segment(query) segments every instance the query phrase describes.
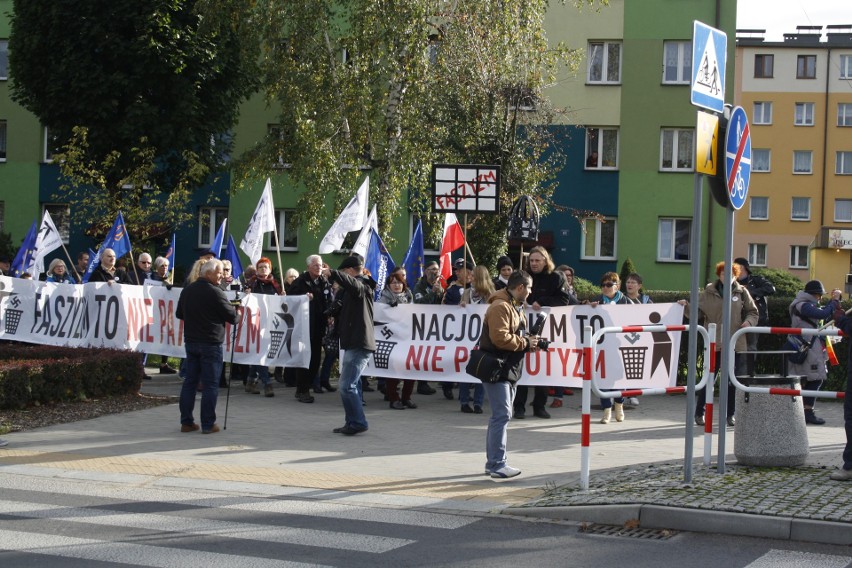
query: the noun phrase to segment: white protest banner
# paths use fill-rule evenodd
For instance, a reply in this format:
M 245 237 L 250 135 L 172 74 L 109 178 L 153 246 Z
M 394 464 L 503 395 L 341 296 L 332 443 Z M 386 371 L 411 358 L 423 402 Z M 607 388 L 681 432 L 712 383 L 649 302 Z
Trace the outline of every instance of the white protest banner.
M 363 374 L 372 376 L 435 381 L 478 382 L 464 372 L 469 353 L 480 336 L 486 305 L 454 306 L 439 306 L 412 304 L 391 307 L 385 304 L 376 304 L 374 318 L 377 349 Z M 590 325 L 594 330 L 612 326 L 650 325 L 654 322 L 663 325 L 678 325 L 682 324 L 683 308 L 678 304 L 644 304 L 638 305 L 553 307 L 541 311 L 548 314 L 542 337 L 551 341 L 550 350 L 528 353 L 521 384 L 536 385 L 582 387 L 582 346 L 584 327 Z M 594 366 L 602 388 L 663 388 L 676 385 L 680 332 L 605 334 L 599 346 Z M 527 316 L 534 319 L 536 313 L 527 309 Z
M 153 354 L 184 357 L 182 321 L 177 318 L 175 313 L 181 289 L 161 286 L 139 286 L 99 283 L 81 285 L 57 284 L 4 277 L 0 277 L 0 339 L 40 344 L 76 347 L 104 347 L 133 350 Z M 225 359 L 230 360 L 232 340 L 234 344 L 234 363 L 299 367 L 306 368 L 310 362 L 309 303 L 306 296 L 276 296 L 247 294 L 241 298 L 244 309 L 234 337 L 232 326 L 226 324 Z

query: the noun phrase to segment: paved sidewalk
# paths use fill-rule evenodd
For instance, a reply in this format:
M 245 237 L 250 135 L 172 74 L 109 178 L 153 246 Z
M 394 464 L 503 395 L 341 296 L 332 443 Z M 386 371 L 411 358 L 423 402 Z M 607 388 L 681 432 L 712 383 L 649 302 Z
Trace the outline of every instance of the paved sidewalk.
M 461 414 L 458 401 L 445 400 L 440 392 L 431 396 L 414 395 L 419 409 L 391 410 L 378 392 L 366 393 L 369 432 L 349 438 L 330 432 L 342 424 L 343 412 L 337 393 L 317 394 L 315 404 L 297 403 L 293 389 L 276 384 L 275 398 L 246 394 L 240 384 L 227 399 L 225 390 L 220 391 L 218 424 L 224 427 L 226 400 L 228 407 L 227 429 L 216 434 L 180 433 L 177 404 L 3 436 L 11 443 L 0 451 L 0 472 L 134 484 L 184 486 L 244 493 L 342 499 L 394 506 L 546 516 L 567 520 L 619 524 L 638 518 L 642 527 L 659 527 L 852 544 L 852 484 L 830 481 L 827 475 L 840 464 L 844 438 L 841 403 L 819 402 L 819 411 L 828 424 L 808 427 L 811 453 L 805 467 L 781 469 L 747 468 L 729 464 L 724 476 L 696 461 L 692 485 L 683 484 L 685 396 L 642 397 L 640 407 L 628 410 L 625 423 L 598 424 L 593 410 L 590 491 L 580 491 L 580 396 L 566 397 L 564 408 L 550 409 L 553 419 L 513 420 L 509 427 L 510 464 L 523 470 L 521 477 L 497 481 L 483 475 L 485 431 L 489 414 Z M 177 395 L 181 386 L 177 376 L 157 376 L 143 384 L 143 393 Z M 734 430 L 728 428 L 727 461 L 733 464 Z M 703 437 L 696 427 L 694 456 L 703 456 Z

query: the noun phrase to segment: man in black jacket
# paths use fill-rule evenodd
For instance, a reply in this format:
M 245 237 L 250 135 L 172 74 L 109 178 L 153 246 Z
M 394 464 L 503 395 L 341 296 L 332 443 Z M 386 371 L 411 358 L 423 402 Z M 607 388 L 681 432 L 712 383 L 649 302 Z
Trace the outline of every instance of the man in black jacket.
M 340 348 L 345 352 L 340 364 L 339 390 L 345 413 L 345 426 L 333 429 L 334 433 L 340 433 L 351 436 L 367 430 L 368 426 L 363 409 L 361 387 L 361 375 L 376 347 L 373 323 L 373 280 L 363 276 L 363 261 L 357 256 L 349 256 L 343 260 L 338 270 L 325 269 L 324 274 L 332 284 L 336 282 L 341 286 L 342 306 L 336 321 L 340 339 Z
M 774 285 L 769 281 L 761 276 L 753 275 L 750 270 L 749 262 L 744 257 L 734 259 L 734 263 L 739 264 L 742 270 L 738 279 L 739 283 L 747 288 L 758 309 L 758 326 L 768 326 L 769 324 L 766 296 L 773 295 L 776 291 Z M 752 352 L 758 350 L 758 342 L 760 335 L 755 333 L 746 334 L 747 346 L 747 351 Z M 752 376 L 755 371 L 755 361 L 756 355 L 753 353 L 749 353 L 746 358 L 747 364 L 747 373 Z
M 200 414 L 202 434 L 219 432 L 215 412 L 220 378 L 223 366 L 223 344 L 225 337 L 225 323 L 236 324 L 238 319 L 235 307 L 230 304 L 219 285 L 223 274 L 221 261 L 212 258 L 202 265 L 199 278 L 181 291 L 176 311 L 177 317 L 184 321 L 184 341 L 186 352 L 186 373 L 180 395 L 181 432 L 193 432 L 199 429 L 193 418 L 196 393 L 199 382 L 203 385 Z
M 307 295 L 309 299 L 309 328 L 311 356 L 308 368 L 296 370 L 296 397 L 301 403 L 314 403 L 314 397 L 309 393 L 314 380 L 317 376 L 319 369 L 322 351 L 322 340 L 326 330 L 326 317 L 324 313 L 330 304 L 332 291 L 329 282 L 322 274 L 323 266 L 322 256 L 316 255 L 310 255 L 307 259 L 307 270 L 294 280 L 290 285 L 288 295 L 292 296 L 301 295 Z M 324 386 L 330 391 L 335 389 L 328 383 Z M 322 385 L 318 391 L 322 392 Z

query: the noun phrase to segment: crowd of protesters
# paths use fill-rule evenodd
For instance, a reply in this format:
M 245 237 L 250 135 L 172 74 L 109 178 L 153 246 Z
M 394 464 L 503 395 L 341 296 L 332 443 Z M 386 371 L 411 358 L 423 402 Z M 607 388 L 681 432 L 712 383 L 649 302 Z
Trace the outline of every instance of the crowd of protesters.
M 308 255 L 304 272 L 289 267 L 280 281 L 273 276 L 273 262 L 264 256 L 234 279 L 230 262 L 216 259 L 213 251 L 206 250 L 188 271 L 177 316 L 185 319 L 187 358 L 182 366 L 181 432 L 216 433 L 215 412 L 217 387 L 228 387 L 220 352 L 214 353 L 213 344 L 221 344 L 224 323 L 236 321 L 237 313 L 225 298 L 224 291 L 236 289 L 253 294 L 308 296 L 311 356 L 307 369 L 275 369 L 274 380 L 294 388 L 297 402 L 314 403 L 314 394 L 339 390 L 346 422 L 334 432 L 352 436 L 367 431 L 363 393 L 374 390 L 362 374 L 376 346 L 373 334 L 373 297 L 377 284 L 358 255 L 346 256 L 335 271 L 318 255 Z M 387 277 L 377 301 L 393 308 L 401 304 L 487 305 L 490 313 L 509 305 L 524 322 L 546 307 L 578 305 L 574 269 L 566 265 L 556 266 L 544 246 L 531 248 L 521 271 L 508 256 L 499 257 L 495 273 L 464 258 L 454 261 L 452 277 L 443 283 L 438 262 L 427 263 L 423 275 L 410 290 L 404 267 L 395 268 Z M 502 478 L 521 473 L 506 464 L 506 425 L 510 419 L 525 419 L 530 388 L 532 415 L 543 420 L 551 417 L 546 408 L 549 395 L 553 397 L 550 408 L 562 407 L 564 395 L 574 393 L 568 388 L 515 386 L 516 378 L 505 383 L 506 391 L 489 384 L 440 382 L 444 398 L 458 401 L 462 413 L 482 414 L 487 392 L 492 410 L 487 439 L 486 473 Z M 730 291 L 725 263 L 716 265 L 717 279 L 699 293 L 699 315 L 702 324 L 721 323 L 723 301 L 730 295 L 738 308 L 732 311 L 731 333 L 743 327 L 769 325 L 766 298 L 776 292 L 769 280 L 753 274 L 746 258 L 737 258 L 730 268 Z M 133 267 L 123 269 L 113 250 L 105 248 L 88 281 L 112 284 L 142 285 L 157 282 L 171 287 L 169 260 L 141 253 Z M 852 324 L 840 308 L 840 290 L 834 289 L 825 303 L 826 292 L 821 282 L 813 279 L 799 292 L 789 308 L 792 327 L 816 328 L 833 319 L 847 333 Z M 582 300 L 593 308 L 607 304 L 647 304 L 653 301 L 643 290 L 643 279 L 638 273 L 629 273 L 623 285 L 618 274 L 607 271 L 600 279 L 600 296 Z M 417 409 L 413 394 L 428 396 L 437 392 L 426 382 L 399 377 L 378 380 L 378 387 L 391 410 Z M 793 374 L 803 376 L 803 390 L 818 390 L 826 377 L 826 339 L 817 336 L 805 362 L 791 365 Z M 263 365 L 232 365 L 230 379 L 243 382 L 247 393 L 275 396 L 269 368 Z M 89 256 L 84 251 L 70 269 L 61 258 L 53 260 L 43 278 L 50 283 L 76 284 L 88 266 Z M 735 366 L 737 374 L 753 374 L 758 334 L 746 334 L 736 345 Z M 601 398 L 602 424 L 625 420 L 624 406 L 638 405 L 637 399 Z M 500 344 L 524 352 L 536 347 L 511 337 L 517 330 L 504 337 L 491 329 L 492 339 L 480 338 L 486 343 Z M 826 421 L 815 413 L 813 396 L 804 398 L 805 422 L 819 426 Z M 848 445 L 843 467 L 832 479 L 852 480 L 852 459 Z M 698 392 L 694 422 L 704 424 L 704 393 Z M 196 391 L 202 392 L 200 426 L 191 417 Z M 728 392 L 727 425 L 735 425 L 734 393 Z M 847 397 L 845 417 L 847 436 L 852 441 L 852 415 Z M 9 259 L 0 258 L 0 274 L 9 274 Z M 176 373 L 163 356 L 160 373 Z M 338 387 L 331 385 L 334 364 L 339 363 Z M 716 341 L 717 369 L 720 354 L 727 341 Z M 502 319 L 486 315 L 486 321 L 513 326 Z M 341 348 L 345 353 L 343 360 L 337 361 Z

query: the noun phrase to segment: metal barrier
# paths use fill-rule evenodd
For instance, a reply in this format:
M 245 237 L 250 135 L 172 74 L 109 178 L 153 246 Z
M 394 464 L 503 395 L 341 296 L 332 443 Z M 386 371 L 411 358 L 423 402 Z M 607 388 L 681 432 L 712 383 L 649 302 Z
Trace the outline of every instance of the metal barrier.
M 689 325 L 641 325 L 639 326 L 603 327 L 595 333 L 589 325 L 584 328 L 585 341 L 583 348 L 584 387 L 582 393 L 581 452 L 581 489 L 589 489 L 590 455 L 591 393 L 603 398 L 635 397 L 686 392 L 687 387 L 677 387 L 601 391 L 596 384 L 593 363 L 597 355 L 597 342 L 606 333 L 641 333 L 683 331 L 688 331 Z M 714 358 L 716 326 L 711 323 L 709 330 L 697 325 L 698 332 L 704 339 L 704 367 L 701 380 L 694 388 L 699 389 L 706 385 L 715 370 L 715 356 Z M 705 430 L 705 463 L 709 465 L 709 450 L 711 445 L 712 427 Z M 712 389 L 707 389 L 712 410 Z
M 735 372 L 735 360 L 732 356 L 729 361 L 728 378 L 734 385 L 738 389 L 748 393 L 754 393 L 778 395 L 841 399 L 845 398 L 845 392 L 829 391 L 817 391 L 771 387 L 756 387 L 744 385 L 737 379 Z M 741 336 L 747 333 L 769 334 L 800 335 L 804 337 L 819 336 L 846 336 L 842 331 L 834 329 L 787 328 L 783 327 L 747 327 L 738 330 L 732 335 L 728 347 L 731 353 L 735 352 L 736 341 Z

